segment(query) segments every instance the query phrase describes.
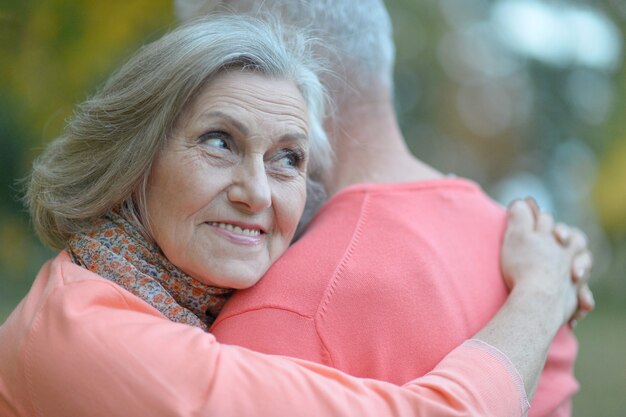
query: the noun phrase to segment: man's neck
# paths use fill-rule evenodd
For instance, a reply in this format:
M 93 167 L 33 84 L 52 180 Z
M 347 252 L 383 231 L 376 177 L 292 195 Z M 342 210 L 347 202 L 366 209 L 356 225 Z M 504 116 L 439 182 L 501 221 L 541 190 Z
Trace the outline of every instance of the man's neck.
M 380 103 L 370 103 L 366 105 L 351 106 L 349 110 L 342 109 L 339 113 L 340 119 L 332 129 L 331 138 L 335 155 L 333 168 L 323 180 L 329 197 L 347 186 L 359 183 L 397 183 L 439 178 L 443 175 L 411 154 L 399 128 L 391 102 L 384 101 Z

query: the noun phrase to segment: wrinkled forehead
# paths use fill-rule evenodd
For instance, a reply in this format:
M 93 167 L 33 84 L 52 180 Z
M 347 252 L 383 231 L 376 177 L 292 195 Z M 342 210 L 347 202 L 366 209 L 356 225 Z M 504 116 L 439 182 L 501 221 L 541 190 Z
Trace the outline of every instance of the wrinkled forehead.
M 180 115 L 180 123 L 185 124 L 199 122 L 208 119 L 221 118 L 243 131 L 254 126 L 265 129 L 294 129 L 308 135 L 309 126 L 307 105 L 295 82 L 284 79 L 269 77 L 262 74 L 242 71 L 232 71 L 220 74 L 205 85 L 202 88 Z

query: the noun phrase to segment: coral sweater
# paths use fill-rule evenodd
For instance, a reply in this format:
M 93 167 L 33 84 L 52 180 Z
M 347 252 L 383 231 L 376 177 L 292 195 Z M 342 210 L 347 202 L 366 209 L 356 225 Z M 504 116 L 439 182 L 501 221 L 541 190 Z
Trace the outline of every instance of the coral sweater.
M 331 198 L 314 219 L 304 236 L 278 261 L 255 287 L 239 292 L 229 301 L 211 330 L 220 342 L 244 346 L 261 352 L 293 356 L 329 365 L 353 375 L 402 384 L 433 369 L 444 356 L 484 326 L 502 305 L 507 296 L 499 266 L 500 247 L 506 220 L 504 210 L 485 195 L 475 183 L 461 179 L 444 179 L 401 184 L 371 184 L 352 186 Z M 566 416 L 571 414 L 571 398 L 578 387 L 572 371 L 578 345 L 571 332 L 564 328 L 558 334 L 551 347 L 530 411 L 531 416 Z
M 409 382 L 401 387 L 381 381 L 358 379 L 319 364 L 257 353 L 243 348 L 219 344 L 212 335 L 194 327 L 171 322 L 148 304 L 116 285 L 72 263 L 67 253 L 63 253 L 43 266 L 29 293 L 0 328 L 0 415 L 4 417 L 121 417 L 134 416 L 168 417 L 215 416 L 224 417 L 269 416 L 275 417 L 318 416 L 520 416 L 526 411 L 522 382 L 506 357 L 490 346 L 478 341 L 467 341 L 452 352 L 427 376 Z

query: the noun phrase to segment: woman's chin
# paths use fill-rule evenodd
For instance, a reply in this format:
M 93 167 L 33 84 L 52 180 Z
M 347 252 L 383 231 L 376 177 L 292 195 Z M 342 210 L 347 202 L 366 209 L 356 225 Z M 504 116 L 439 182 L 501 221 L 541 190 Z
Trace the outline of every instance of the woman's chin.
M 239 271 L 235 274 L 224 273 L 219 276 L 213 276 L 201 278 L 193 278 L 207 285 L 220 288 L 231 289 L 235 289 L 237 290 L 249 288 L 258 283 L 266 272 L 267 268 L 261 271 L 257 270 L 246 274 Z

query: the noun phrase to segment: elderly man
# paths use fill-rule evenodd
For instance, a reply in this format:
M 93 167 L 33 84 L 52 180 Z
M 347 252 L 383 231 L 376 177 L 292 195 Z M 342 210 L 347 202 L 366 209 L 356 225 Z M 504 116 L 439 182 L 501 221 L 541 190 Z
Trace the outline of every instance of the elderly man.
M 336 108 L 327 125 L 336 160 L 331 170 L 320 176 L 330 198 L 323 206 L 302 238 L 270 270 L 258 286 L 235 294 L 211 330 L 222 342 L 242 345 L 263 352 L 294 356 L 323 363 L 358 376 L 381 379 L 401 384 L 432 369 L 454 347 L 477 332 L 497 311 L 508 295 L 499 267 L 500 246 L 505 223 L 505 211 L 485 195 L 475 183 L 442 174 L 410 153 L 398 125 L 392 102 L 394 48 L 390 19 L 381 0 L 232 0 L 225 3 L 226 10 L 244 13 L 267 11 L 292 24 L 312 29 L 327 47 L 319 50 L 334 71 L 324 80 Z M 579 388 L 572 373 L 577 347 L 570 329 L 562 328 L 552 344 L 530 409 L 531 416 L 571 415 L 571 397 Z M 216 2 L 178 0 L 176 10 L 183 20 L 215 10 Z

